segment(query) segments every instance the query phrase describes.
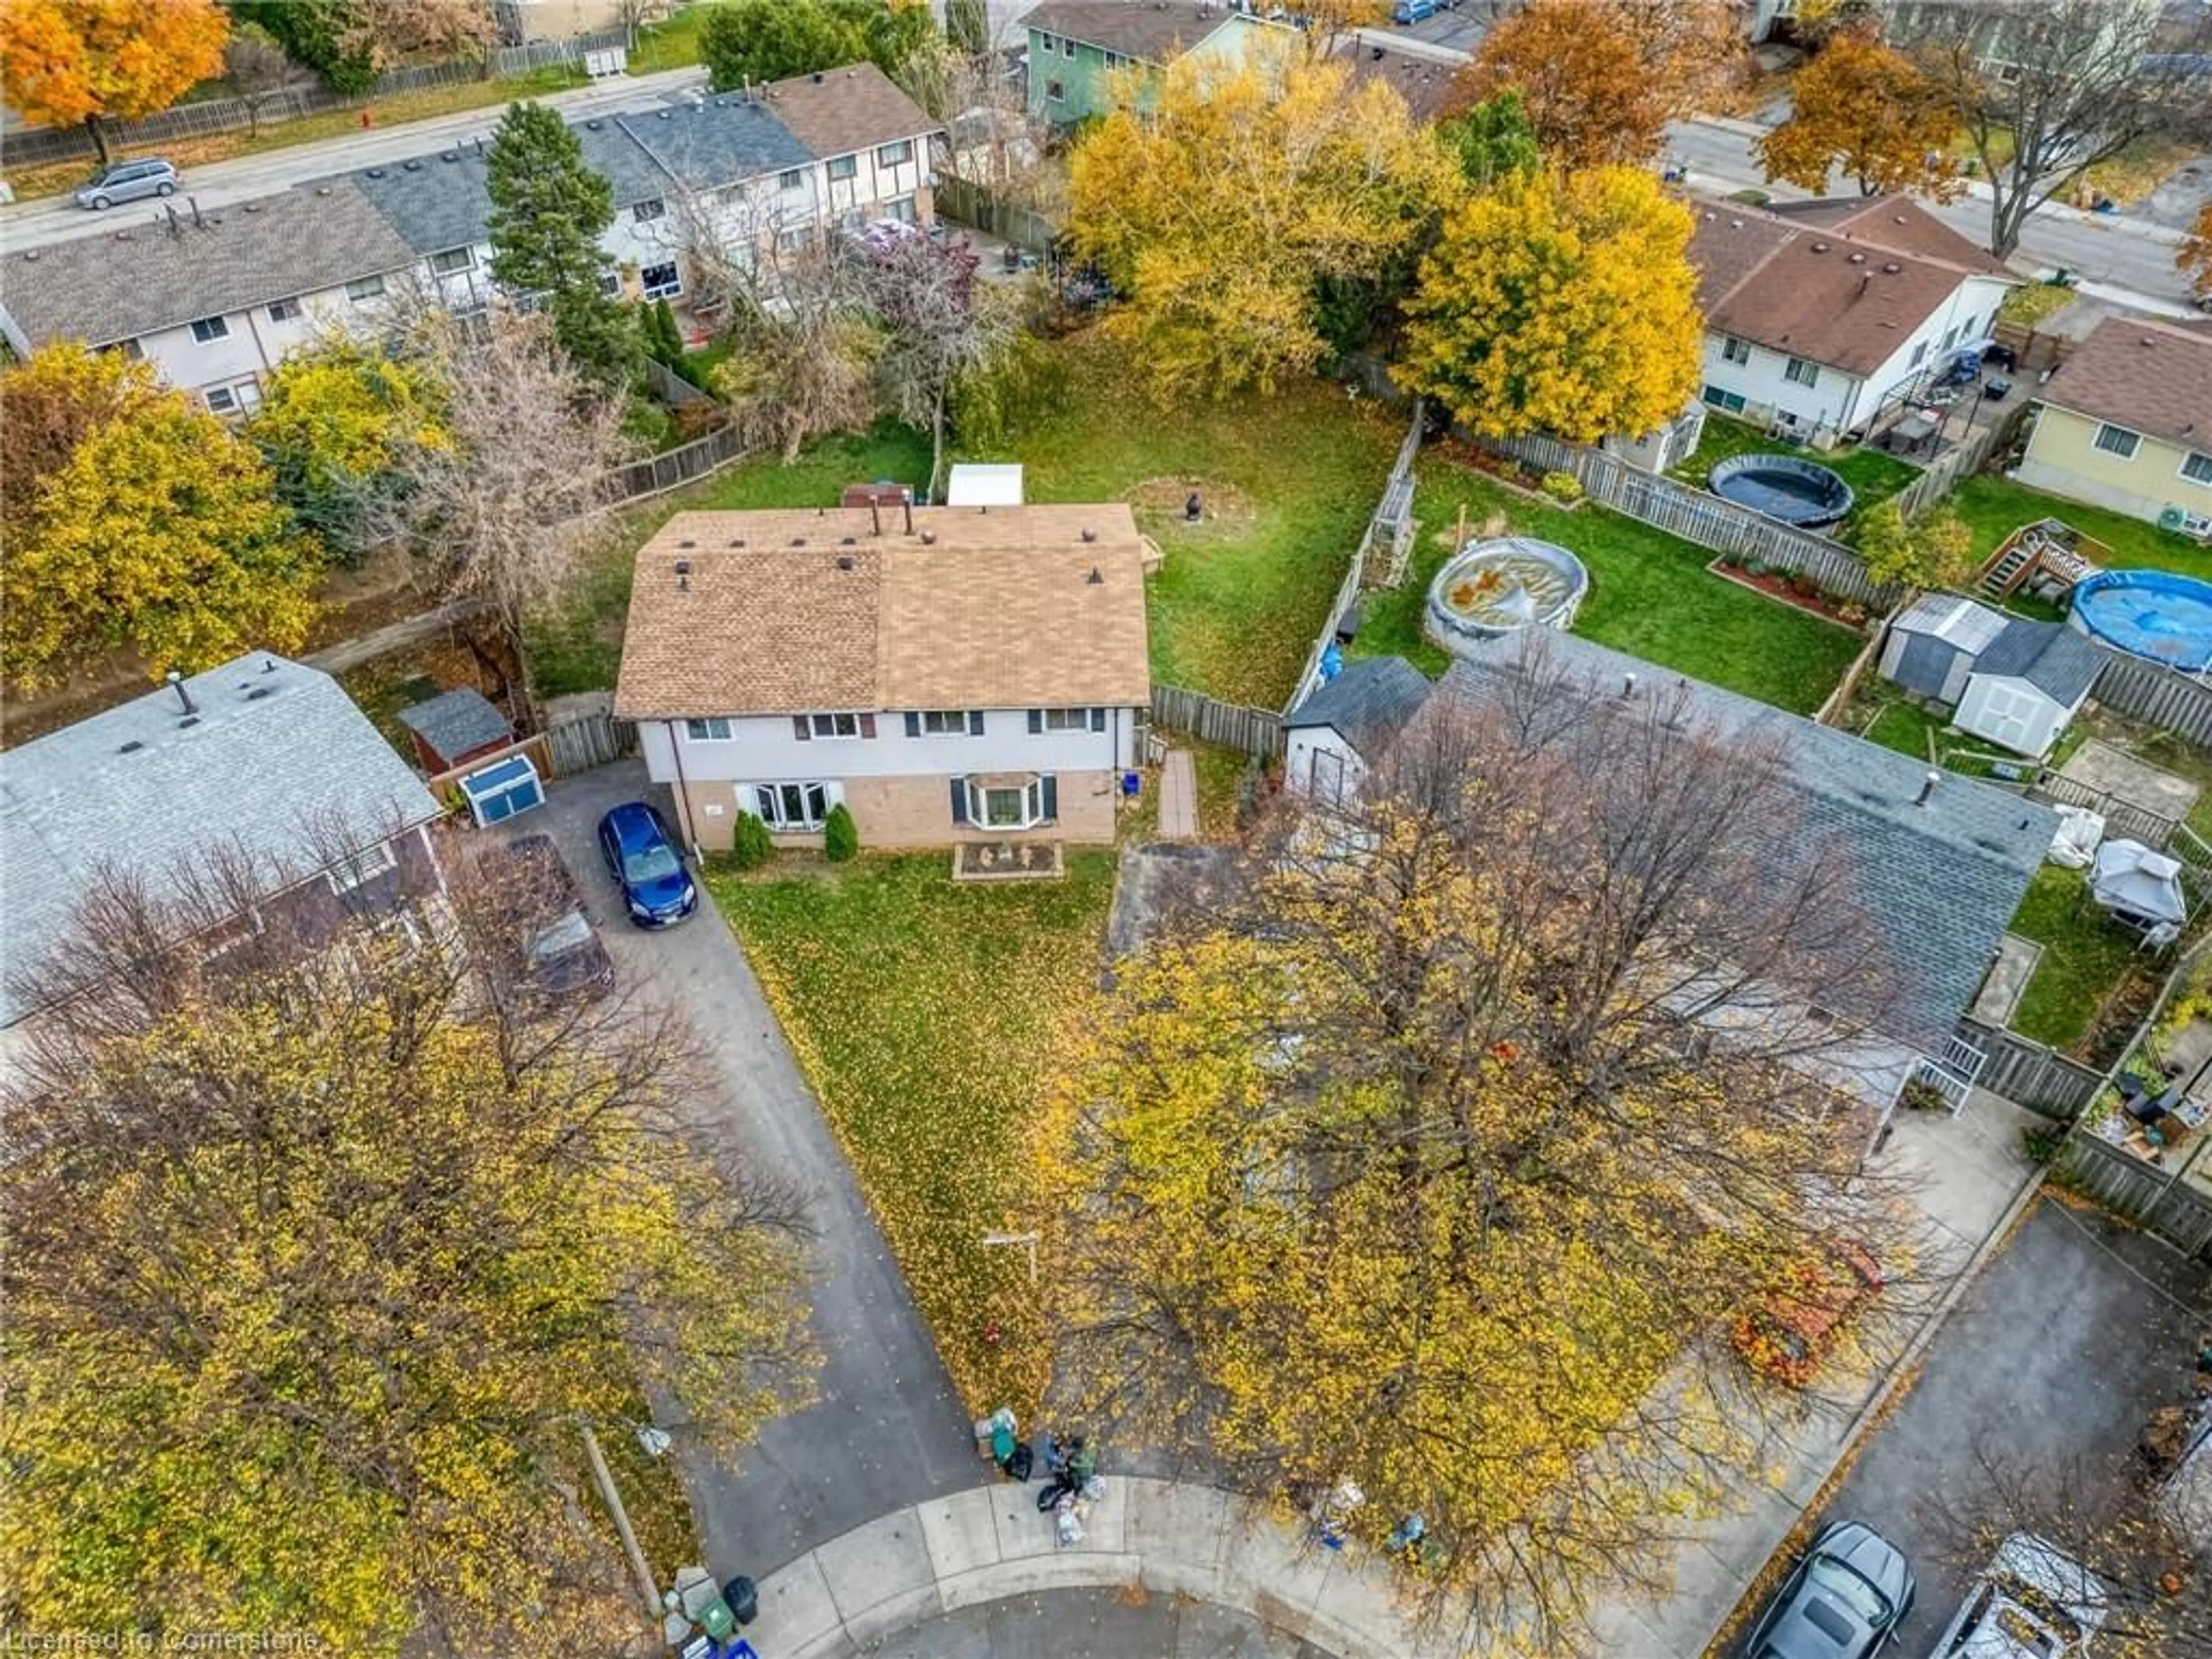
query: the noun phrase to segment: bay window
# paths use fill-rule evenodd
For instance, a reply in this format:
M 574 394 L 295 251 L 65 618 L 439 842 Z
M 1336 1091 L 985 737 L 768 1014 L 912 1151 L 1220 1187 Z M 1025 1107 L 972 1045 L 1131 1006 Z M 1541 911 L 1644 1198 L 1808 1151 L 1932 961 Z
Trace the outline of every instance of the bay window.
M 1051 775 L 994 775 L 957 779 L 955 787 L 955 822 L 989 830 L 1026 830 L 1057 818 L 1057 780 Z

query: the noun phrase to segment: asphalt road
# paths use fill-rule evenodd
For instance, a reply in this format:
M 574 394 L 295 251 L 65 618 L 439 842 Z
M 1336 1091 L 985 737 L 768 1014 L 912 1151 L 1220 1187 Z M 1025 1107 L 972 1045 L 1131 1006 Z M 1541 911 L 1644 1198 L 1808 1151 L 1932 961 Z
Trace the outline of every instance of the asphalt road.
M 744 1154 L 801 1182 L 809 1192 L 821 1273 L 811 1297 L 814 1325 L 824 1355 L 817 1405 L 770 1423 L 756 1445 L 734 1449 L 734 1470 L 690 1448 L 684 1466 L 711 1571 L 760 1577 L 797 1556 L 884 1513 L 975 1485 L 981 1474 L 970 1425 L 924 1324 L 741 949 L 703 891 L 699 913 L 677 928 L 647 934 L 630 926 L 595 850 L 595 824 L 610 805 L 649 794 L 641 763 L 629 761 L 557 782 L 544 810 L 514 822 L 515 833 L 550 832 L 560 846 L 625 985 L 641 994 L 670 999 L 684 1011 L 720 1079 L 720 1098 L 708 1103 Z
M 189 198 L 204 208 L 220 206 L 270 194 L 301 183 L 422 155 L 491 133 L 501 115 L 501 106 L 493 106 L 386 129 L 368 128 L 338 137 L 190 168 L 176 204 L 181 210 Z M 131 203 L 100 213 L 78 208 L 66 197 L 33 200 L 0 209 L 0 246 L 15 249 L 79 238 L 136 222 L 157 210 L 153 202 Z M 618 77 L 540 99 L 576 118 L 614 110 L 674 101 L 708 82 L 704 69 L 690 67 L 647 76 Z
M 1905 1551 L 1918 1578 L 1918 1595 L 1895 1651 L 1926 1653 L 1965 1595 L 1972 1566 L 1946 1558 L 1953 1547 L 1929 1500 L 1941 1492 L 1970 1506 L 1984 1487 L 1973 1449 L 1978 1437 L 2028 1468 L 2063 1468 L 2075 1460 L 2090 1509 L 2124 1494 L 2134 1443 L 2154 1409 L 2191 1399 L 2194 1340 L 2212 1304 L 2212 1275 L 2154 1238 L 2045 1199 L 2028 1215 L 2007 1248 L 1987 1266 L 1942 1329 L 1920 1377 L 1896 1411 L 1870 1437 L 1820 1520 L 1860 1519 Z
M 914 1627 L 866 1650 L 872 1659 L 1324 1659 L 1320 1650 L 1230 1609 L 1180 1597 L 1098 1589 L 1054 1591 L 972 1607 Z
M 2063 267 L 2111 291 L 2102 297 L 2145 299 L 2185 314 L 2186 283 L 2172 261 L 2182 236 L 2175 231 L 2140 221 L 2046 210 L 2030 216 L 2015 263 L 2038 270 Z M 1783 198 L 1803 197 L 1804 191 L 1769 184 L 1750 150 L 1754 139 L 1738 125 L 1696 120 L 1671 125 L 1668 133 L 1668 155 L 1688 166 L 1693 183 L 1725 191 L 1754 186 Z M 1980 246 L 1987 244 L 1990 204 L 1979 197 L 1970 196 L 1953 204 L 1923 204 L 1931 212 Z

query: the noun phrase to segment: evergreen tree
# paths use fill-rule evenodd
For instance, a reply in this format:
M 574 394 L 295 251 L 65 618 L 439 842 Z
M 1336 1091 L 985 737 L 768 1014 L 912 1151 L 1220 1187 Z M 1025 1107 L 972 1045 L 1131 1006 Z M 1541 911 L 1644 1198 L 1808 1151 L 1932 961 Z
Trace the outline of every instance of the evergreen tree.
M 626 386 L 637 371 L 640 336 L 626 307 L 601 291 L 600 278 L 610 260 L 598 240 L 614 219 L 611 184 L 586 165 L 578 139 L 549 106 L 523 102 L 508 107 L 489 150 L 488 186 L 491 200 L 492 275 L 503 286 L 515 294 L 542 295 L 560 344 L 587 378 L 608 388 Z

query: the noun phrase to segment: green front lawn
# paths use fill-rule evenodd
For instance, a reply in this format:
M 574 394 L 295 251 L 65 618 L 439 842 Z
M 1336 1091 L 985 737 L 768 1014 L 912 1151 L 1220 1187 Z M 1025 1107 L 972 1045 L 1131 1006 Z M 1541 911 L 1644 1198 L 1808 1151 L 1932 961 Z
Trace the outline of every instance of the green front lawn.
M 1811 714 L 1823 702 L 1864 641 L 1858 634 L 1715 576 L 1705 568 L 1716 556 L 1670 535 L 1590 504 L 1571 513 L 1525 499 L 1431 449 L 1419 461 L 1419 545 L 1407 579 L 1396 590 L 1368 593 L 1355 650 L 1359 654 L 1402 653 L 1432 674 L 1442 673 L 1449 658 L 1421 635 L 1421 617 L 1429 583 L 1450 550 L 1459 508 L 1465 506 L 1469 536 L 1479 534 L 1492 514 L 1502 514 L 1508 530 L 1556 543 L 1575 552 L 1590 570 L 1593 588 L 1581 608 L 1574 631 L 1602 644 L 1800 714 Z
M 2008 535 L 2023 526 L 2045 518 L 2057 518 L 2112 548 L 2117 568 L 2154 568 L 2212 581 L 2212 550 L 2146 521 L 2039 492 L 1994 474 L 1978 474 L 1960 483 L 1950 502 L 1972 530 L 1975 558 L 1984 561 Z
M 643 75 L 692 65 L 701 62 L 699 36 L 713 8 L 712 4 L 687 4 L 665 21 L 641 25 L 637 31 L 637 45 L 628 57 L 628 73 Z
M 2010 1023 L 2018 1034 L 2061 1051 L 2073 1048 L 2089 1032 L 2100 1005 L 2129 972 L 2136 959 L 2136 937 L 2112 923 L 2088 900 L 2083 872 L 2046 865 L 2034 876 L 2009 931 L 2042 945 L 2043 954 Z
M 1048 1310 L 1038 1303 L 1021 1248 L 985 1246 L 984 1234 L 1034 1227 L 1039 1152 L 1035 1133 L 1054 1073 L 1050 1060 L 1096 986 L 1115 861 L 1109 852 L 1071 853 L 1065 880 L 999 885 L 952 884 L 946 853 L 866 857 L 842 867 L 793 860 L 745 876 L 717 860 L 706 878 L 719 907 L 743 942 L 968 1406 L 979 1416 L 1010 1402 L 1027 1419 L 1046 1382 Z
M 1850 485 L 1860 505 L 1871 505 L 1899 492 L 1918 476 L 1918 470 L 1889 454 L 1863 446 L 1834 452 L 1822 452 L 1770 437 L 1753 425 L 1709 412 L 1697 449 L 1669 471 L 1669 476 L 1703 489 L 1713 465 L 1739 454 L 1759 453 L 1790 454 L 1832 468 Z
M 1030 501 L 1136 501 L 1139 524 L 1165 550 L 1165 568 L 1148 582 L 1152 672 L 1158 682 L 1190 687 L 1227 701 L 1279 709 L 1290 695 L 1386 477 L 1406 423 L 1364 399 L 1355 405 L 1339 385 L 1315 380 L 1164 410 L 1146 401 L 1142 375 L 1106 344 L 1085 335 L 1055 345 L 1070 374 L 1058 409 L 1019 432 L 1005 452 L 963 458 L 1021 461 Z M 1195 480 L 1208 518 L 1194 529 L 1182 522 L 1186 479 Z

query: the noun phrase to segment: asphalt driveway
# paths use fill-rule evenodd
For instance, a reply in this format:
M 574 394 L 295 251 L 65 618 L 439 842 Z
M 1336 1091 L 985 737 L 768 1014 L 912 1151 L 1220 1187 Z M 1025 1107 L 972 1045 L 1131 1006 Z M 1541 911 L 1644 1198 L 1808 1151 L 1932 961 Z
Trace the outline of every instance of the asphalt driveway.
M 1928 1501 L 1939 1492 L 1966 1497 L 1983 1488 L 1972 1448 L 1976 1435 L 1992 1436 L 2007 1455 L 2040 1467 L 2063 1468 L 2076 1458 L 2089 1503 L 2122 1495 L 2136 1439 L 2154 1409 L 2190 1400 L 2194 1341 L 2212 1306 L 2212 1276 L 2154 1239 L 2047 1198 L 2036 1203 L 2004 1249 L 1986 1266 L 1937 1335 L 1921 1376 L 1893 1413 L 1870 1436 L 1820 1520 L 1857 1519 L 1873 1525 L 1907 1554 L 1919 1579 L 1917 1605 L 1899 1632 L 1902 1653 L 1927 1652 L 1966 1590 L 1965 1573 L 1945 1560 L 1939 1523 Z
M 757 1444 L 740 1449 L 734 1474 L 695 1456 L 686 1472 L 712 1571 L 757 1577 L 883 1513 L 974 1485 L 981 1474 L 969 1420 L 895 1264 L 742 951 L 702 890 L 700 912 L 680 927 L 649 934 L 630 926 L 594 848 L 595 823 L 617 802 L 652 796 L 641 763 L 627 761 L 554 784 L 545 810 L 514 822 L 514 833 L 550 832 L 559 844 L 627 988 L 673 1001 L 684 1012 L 722 1081 L 718 1109 L 732 1143 L 745 1154 L 799 1182 L 808 1190 L 821 1272 L 811 1303 L 825 1364 L 817 1378 L 819 1404 L 769 1425 Z M 679 1563 L 653 1563 L 665 1576 Z

